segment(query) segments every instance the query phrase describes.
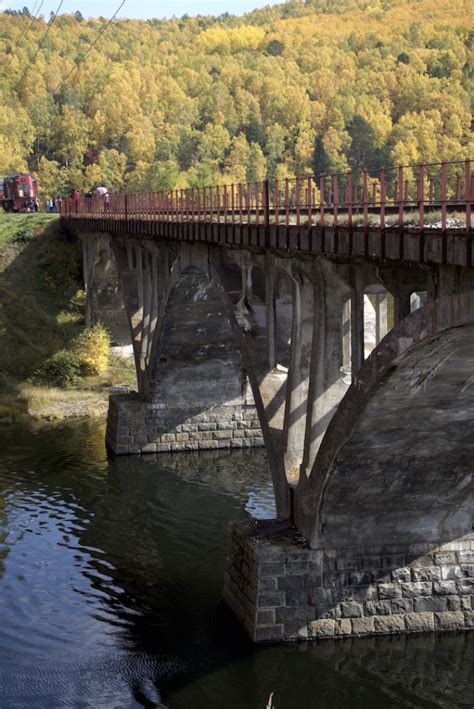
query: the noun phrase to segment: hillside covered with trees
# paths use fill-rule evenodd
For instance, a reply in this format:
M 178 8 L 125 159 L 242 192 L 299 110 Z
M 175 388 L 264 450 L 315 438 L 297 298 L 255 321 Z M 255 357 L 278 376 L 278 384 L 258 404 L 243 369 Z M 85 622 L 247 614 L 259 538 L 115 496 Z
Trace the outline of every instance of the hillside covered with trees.
M 107 19 L 85 19 L 78 13 L 58 16 L 55 20 L 31 19 L 27 13 L 0 12 L 0 174 L 29 169 L 38 175 L 44 195 L 63 193 L 75 186 L 86 190 L 103 183 L 111 190 L 149 190 L 307 174 L 316 171 L 339 171 L 366 165 L 374 170 L 382 165 L 474 157 L 472 114 L 474 75 L 474 4 L 469 0 L 292 0 L 238 17 L 229 16 L 140 21 L 116 20 L 91 48 Z

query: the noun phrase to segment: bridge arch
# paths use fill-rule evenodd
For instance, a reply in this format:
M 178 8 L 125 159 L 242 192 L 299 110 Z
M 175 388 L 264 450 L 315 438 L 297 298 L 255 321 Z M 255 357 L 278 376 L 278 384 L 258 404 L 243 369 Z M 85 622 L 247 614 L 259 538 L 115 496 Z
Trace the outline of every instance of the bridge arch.
M 470 291 L 441 298 L 413 312 L 396 326 L 374 350 L 361 369 L 330 423 L 316 459 L 310 478 L 302 481 L 297 491 L 296 522 L 314 546 L 331 548 L 355 545 L 384 544 L 441 543 L 462 537 L 472 532 L 474 500 L 474 444 L 472 420 L 474 416 L 474 295 Z

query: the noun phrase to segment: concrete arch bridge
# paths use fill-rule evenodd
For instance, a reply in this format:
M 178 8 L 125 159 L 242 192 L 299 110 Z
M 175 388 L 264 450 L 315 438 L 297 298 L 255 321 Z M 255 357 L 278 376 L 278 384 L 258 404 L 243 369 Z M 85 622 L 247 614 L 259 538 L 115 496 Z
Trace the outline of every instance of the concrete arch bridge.
M 173 196 L 116 196 L 106 206 L 90 199 L 67 205 L 61 219 L 82 240 L 89 320 L 104 319 L 123 338 L 123 320 L 128 320 L 137 372 L 137 393 L 111 396 L 106 444 L 116 454 L 265 445 L 272 474 L 278 521 L 234 525 L 225 584 L 225 598 L 256 641 L 468 628 L 474 625 L 473 444 L 474 384 L 474 272 L 472 267 L 470 162 L 453 180 L 447 164 L 440 165 L 440 223 L 426 227 L 426 211 L 436 203 L 436 186 L 429 182 L 433 200 L 425 199 L 425 166 L 417 167 L 417 222 L 414 226 L 409 184 L 392 197 L 399 221 L 391 228 L 384 222 L 389 206 L 386 184 L 381 180 L 369 200 L 368 177 L 362 177 L 362 223 L 354 224 L 356 198 L 346 184 L 345 201 L 340 199 L 337 179 L 330 200 L 320 179 L 317 220 L 313 220 L 315 179 L 295 201 L 287 187 L 285 203 L 268 183 L 256 188 L 252 205 L 247 187 L 235 186 L 223 202 L 215 196 L 203 208 L 194 191 Z

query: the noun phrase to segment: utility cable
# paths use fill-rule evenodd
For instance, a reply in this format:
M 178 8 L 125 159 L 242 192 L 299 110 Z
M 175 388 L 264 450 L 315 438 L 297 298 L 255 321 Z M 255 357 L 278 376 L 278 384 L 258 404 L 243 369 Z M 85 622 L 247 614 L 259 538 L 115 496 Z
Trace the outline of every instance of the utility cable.
M 79 59 L 74 66 L 63 79 L 60 84 L 56 90 L 57 93 L 61 89 L 63 85 L 69 78 L 78 68 L 83 62 L 89 53 L 97 43 L 100 38 L 108 28 L 111 24 L 127 0 L 123 0 L 113 15 L 107 23 L 100 31 L 95 39 L 86 51 L 81 55 Z
M 34 63 L 38 54 L 42 47 L 57 17 L 64 0 L 60 0 L 60 2 L 53 16 L 50 20 L 47 27 L 46 31 L 43 36 L 33 57 L 29 64 L 25 69 L 21 77 L 13 89 L 16 91 L 20 85 L 29 70 Z
M 11 52 L 9 61 L 6 67 L 8 69 L 15 53 L 20 47 L 30 30 L 33 23 L 37 18 L 41 9 L 42 5 L 44 4 L 44 0 L 42 0 L 37 10 L 35 15 L 31 15 L 30 19 L 24 31 L 19 40 Z

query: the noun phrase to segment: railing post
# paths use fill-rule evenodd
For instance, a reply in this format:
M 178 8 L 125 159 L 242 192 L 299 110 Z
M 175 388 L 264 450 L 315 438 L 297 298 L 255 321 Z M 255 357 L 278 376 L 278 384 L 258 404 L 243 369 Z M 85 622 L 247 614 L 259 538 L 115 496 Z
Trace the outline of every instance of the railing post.
M 270 248 L 270 211 L 269 188 L 269 182 L 267 178 L 263 183 L 263 193 L 262 197 L 263 199 L 264 217 L 265 239 L 265 248 Z
M 418 198 L 419 220 L 419 227 L 421 233 L 424 229 L 424 219 L 425 201 L 424 197 L 425 175 L 425 166 L 423 163 L 419 165 L 418 184 Z
M 307 221 L 309 236 L 308 240 L 309 248 L 312 252 L 313 249 L 312 238 L 312 177 L 308 175 L 307 180 L 307 190 L 306 188 L 307 196 Z
M 296 226 L 300 228 L 300 178 L 296 176 Z
M 403 170 L 403 166 L 398 166 L 398 183 L 399 211 L 398 209 L 399 217 L 399 255 L 401 261 L 404 255 L 404 208 L 403 191 L 404 179 Z
M 364 167 L 363 174 L 363 222 L 364 230 L 367 231 L 368 229 L 368 170 Z
M 380 227 L 383 232 L 385 229 L 385 218 L 386 198 L 387 190 L 386 192 L 385 172 L 385 168 L 382 166 L 380 170 Z
M 348 213 L 348 225 L 350 236 L 351 242 L 352 244 L 352 232 L 353 222 L 352 218 L 353 212 L 353 176 L 352 171 L 349 171 L 347 178 L 347 186 L 346 190 L 347 198 L 346 198 Z M 352 248 L 350 250 L 352 253 Z
M 339 188 L 338 183 L 337 174 L 333 174 L 333 225 L 336 230 L 338 223 L 338 217 L 339 195 Z
M 285 224 L 288 228 L 289 224 L 289 212 L 290 206 L 289 201 L 289 178 L 285 178 Z
M 325 174 L 321 173 L 319 178 L 320 198 L 320 216 L 319 225 L 322 231 L 324 231 L 325 223 L 325 211 L 324 207 L 325 199 Z
M 469 158 L 465 162 L 465 191 L 466 225 L 467 247 L 467 266 L 471 267 L 472 263 L 471 221 L 472 199 L 473 195 L 472 191 L 471 174 L 471 164 Z
M 279 225 L 279 204 L 280 200 L 279 185 L 279 180 L 275 178 L 274 195 L 274 222 L 277 229 Z M 277 238 L 278 241 L 278 235 Z
M 251 217 L 251 201 L 250 184 L 248 181 L 246 184 L 246 196 L 247 218 L 247 224 L 250 225 Z
M 425 209 L 425 197 L 424 193 L 425 187 L 425 166 L 423 163 L 419 165 L 418 184 L 418 199 L 419 221 L 419 256 L 420 262 L 424 262 L 424 231 Z
M 258 227 L 260 222 L 259 203 L 259 183 L 255 182 L 254 188 L 255 196 L 255 200 L 256 220 L 256 224 Z
M 442 250 L 442 263 L 446 265 L 447 259 L 447 237 L 446 233 L 447 229 L 447 165 L 444 160 L 441 164 L 441 181 L 440 190 L 441 212 L 441 228 Z

